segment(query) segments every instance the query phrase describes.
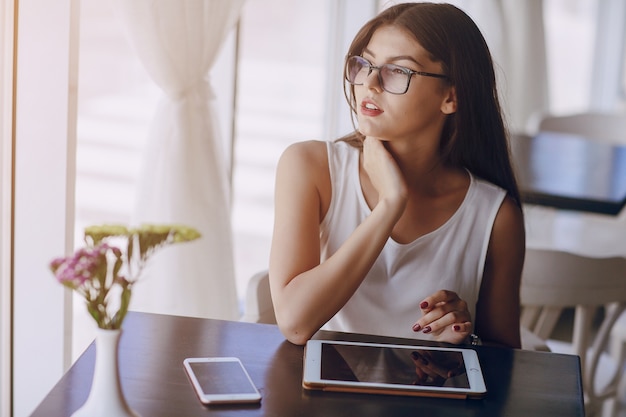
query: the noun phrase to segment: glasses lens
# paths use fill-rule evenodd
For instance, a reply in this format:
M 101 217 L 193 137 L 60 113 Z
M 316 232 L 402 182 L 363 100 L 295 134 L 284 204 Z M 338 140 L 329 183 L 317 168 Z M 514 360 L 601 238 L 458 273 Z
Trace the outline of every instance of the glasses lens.
M 380 67 L 380 76 L 382 80 L 382 88 L 386 91 L 393 94 L 403 94 L 408 89 L 408 82 L 410 75 L 404 68 L 391 64 L 385 64 Z
M 370 72 L 370 63 L 362 57 L 356 56 L 351 56 L 347 61 L 347 72 L 346 70 L 347 81 L 355 85 L 361 85 L 366 79 Z
M 362 85 L 371 72 L 372 68 L 379 70 L 379 79 L 381 83 L 381 87 L 386 91 L 393 94 L 402 94 L 406 92 L 411 74 L 405 68 L 391 64 L 385 64 L 379 67 L 373 67 L 371 63 L 364 58 L 357 56 L 351 56 L 346 63 L 346 77 L 348 82 L 354 85 Z

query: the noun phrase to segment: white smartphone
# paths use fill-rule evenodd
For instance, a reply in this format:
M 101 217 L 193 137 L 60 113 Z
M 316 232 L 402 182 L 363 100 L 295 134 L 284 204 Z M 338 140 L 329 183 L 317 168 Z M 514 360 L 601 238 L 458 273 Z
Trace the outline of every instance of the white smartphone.
M 204 358 L 187 358 L 183 361 L 184 367 L 200 401 L 204 404 L 249 403 L 260 402 L 261 396 L 240 360 L 235 357 L 206 357 Z
M 398 345 L 321 340 L 309 340 L 306 345 L 302 383 L 304 388 L 333 391 L 355 392 L 454 398 L 482 398 L 486 393 L 485 383 L 476 351 L 472 349 Z

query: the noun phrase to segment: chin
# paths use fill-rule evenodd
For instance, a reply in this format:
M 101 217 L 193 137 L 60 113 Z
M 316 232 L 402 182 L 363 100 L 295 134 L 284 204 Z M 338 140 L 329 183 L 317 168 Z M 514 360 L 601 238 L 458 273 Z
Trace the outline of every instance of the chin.
M 370 126 L 364 125 L 359 125 L 357 130 L 363 135 L 366 136 L 375 137 L 380 138 L 386 136 L 385 132 L 381 129 Z

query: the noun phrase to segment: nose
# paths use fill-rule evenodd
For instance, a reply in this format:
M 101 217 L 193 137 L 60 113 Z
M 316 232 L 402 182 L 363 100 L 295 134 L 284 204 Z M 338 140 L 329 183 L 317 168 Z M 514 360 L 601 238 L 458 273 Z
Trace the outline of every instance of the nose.
M 375 67 L 370 67 L 370 71 L 363 84 L 363 85 L 369 89 L 374 89 L 382 92 L 382 86 L 379 68 Z

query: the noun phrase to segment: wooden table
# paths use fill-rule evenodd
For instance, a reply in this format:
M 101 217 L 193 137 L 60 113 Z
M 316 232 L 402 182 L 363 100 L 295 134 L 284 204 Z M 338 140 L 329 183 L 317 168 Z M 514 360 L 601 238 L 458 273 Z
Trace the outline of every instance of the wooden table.
M 615 215 L 619 213 L 626 204 L 626 146 L 613 145 L 574 135 L 551 132 L 542 132 L 532 137 L 513 135 L 511 139 L 511 148 L 514 166 L 517 174 L 523 203 L 541 205 L 561 209 Z
M 488 396 L 481 400 L 465 400 L 405 397 L 304 391 L 301 387 L 303 348 L 287 342 L 276 326 L 270 325 L 179 317 L 132 312 L 127 317 L 120 346 L 120 370 L 123 388 L 130 406 L 144 417 L 231 416 L 275 416 L 280 417 L 303 416 L 422 416 L 487 417 L 491 416 L 550 417 L 560 415 L 574 417 L 584 415 L 580 364 L 577 356 L 489 347 L 476 347 L 485 374 Z M 183 370 L 183 358 L 197 356 L 236 356 L 241 359 L 264 398 L 260 405 L 204 407 L 198 400 Z M 31 416 L 67 417 L 84 403 L 89 393 L 96 351 L 93 343 L 61 379 Z M 415 341 L 338 333 L 320 332 L 319 337 L 368 341 L 411 342 Z

